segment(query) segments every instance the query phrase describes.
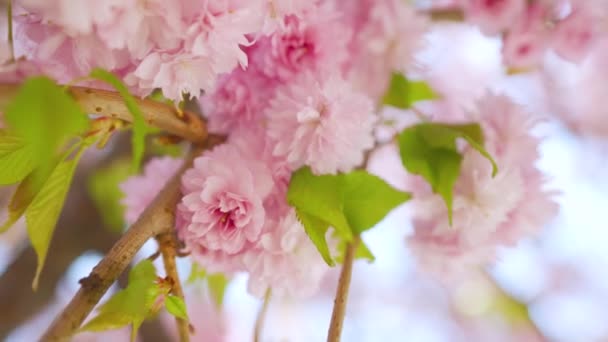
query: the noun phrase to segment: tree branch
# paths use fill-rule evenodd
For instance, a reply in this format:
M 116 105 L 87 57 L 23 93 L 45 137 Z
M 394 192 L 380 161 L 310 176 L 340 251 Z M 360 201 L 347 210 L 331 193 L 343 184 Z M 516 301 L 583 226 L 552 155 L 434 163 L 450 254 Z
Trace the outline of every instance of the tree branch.
M 80 326 L 111 285 L 130 263 L 137 252 L 147 240 L 159 234 L 171 231 L 174 226 L 174 210 L 179 200 L 180 194 L 180 176 L 191 164 L 193 160 L 200 152 L 200 148 L 193 148 L 182 166 L 146 209 L 139 218 L 111 249 L 92 271 L 89 276 L 80 280 L 81 288 L 63 311 L 55 320 L 43 336 L 42 341 L 67 341 L 70 337 Z
M 421 14 L 427 15 L 432 21 L 437 22 L 445 21 L 450 22 L 450 21 L 455 22 L 462 22 L 465 20 L 465 16 L 461 9 L 457 8 L 449 7 L 444 8 L 434 8 L 427 10 L 421 12 Z
M 163 258 L 163 262 L 167 276 L 170 280 L 172 285 L 172 294 L 184 300 L 184 294 L 181 285 L 175 261 L 177 252 L 178 244 L 177 238 L 174 231 L 160 234 L 156 237 L 159 247 L 159 248 Z M 179 335 L 180 342 L 190 342 L 189 325 L 189 321 L 176 317 L 176 321 Z
M 15 57 L 14 51 L 13 32 L 13 9 L 12 0 L 8 0 L 7 3 L 7 21 L 8 25 L 7 32 L 7 41 L 9 46 L 10 52 L 9 50 L 10 61 L 14 61 Z
M 330 324 L 327 341 L 330 342 L 339 342 L 340 340 L 346 309 L 348 294 L 352 276 L 352 270 L 356 251 L 361 241 L 359 236 L 355 236 L 353 240 L 347 246 L 345 257 L 340 275 Z
M 190 111 L 184 111 L 179 115 L 174 107 L 157 101 L 136 98 L 136 101 L 142 110 L 144 117 L 147 123 L 160 129 L 195 143 L 203 143 L 207 137 L 207 131 L 205 122 L 200 116 Z M 86 113 L 95 114 L 120 119 L 128 122 L 132 122 L 133 118 L 119 93 L 111 91 L 75 86 L 71 86 L 68 91 Z M 19 84 L 0 84 L 0 113 L 4 110 L 11 100 L 17 93 L 19 88 Z

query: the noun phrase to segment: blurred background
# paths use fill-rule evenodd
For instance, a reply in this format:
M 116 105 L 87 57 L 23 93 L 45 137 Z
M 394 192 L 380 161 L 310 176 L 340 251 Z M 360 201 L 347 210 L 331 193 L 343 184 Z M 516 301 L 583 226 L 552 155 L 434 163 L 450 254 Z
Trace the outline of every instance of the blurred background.
M 419 269 L 406 247 L 405 238 L 411 233 L 407 204 L 395 210 L 378 226 L 362 236 L 376 257 L 375 263 L 356 261 L 342 341 L 403 341 L 426 342 L 459 341 L 550 341 L 581 342 L 608 341 L 608 275 L 608 233 L 604 216 L 608 207 L 608 146 L 605 139 L 608 135 L 608 72 L 597 63 L 608 63 L 608 44 L 604 44 L 578 67 L 549 54 L 542 70 L 511 75 L 500 64 L 500 41 L 483 36 L 474 28 L 462 24 L 446 23 L 435 28 L 428 36 L 428 46 L 419 57 L 418 72 L 440 91 L 450 94 L 455 102 L 467 106 L 489 89 L 508 94 L 535 114 L 545 119 L 535 133 L 544 137 L 540 167 L 549 175 L 551 188 L 559 190 L 560 213 L 538 236 L 522 242 L 515 248 L 503 250 L 493 265 L 465 282 L 446 286 Z M 117 183 L 124 178 L 128 168 L 119 157 L 128 155 L 128 137 L 114 137 L 106 150 L 90 152 L 80 166 L 53 240 L 38 291 L 33 293 L 30 286 L 37 259 L 29 246 L 23 222 L 0 237 L 0 339 L 13 342 L 35 341 L 77 290 L 78 280 L 86 275 L 118 238 L 122 229 Z M 271 300 L 263 331 L 263 341 L 325 341 L 338 273 L 338 269 L 329 275 L 318 295 L 304 301 Z M 245 275 L 233 279 L 227 289 L 224 306 L 218 317 L 197 286 L 187 289 L 188 310 L 197 310 L 194 341 L 217 341 L 212 332 L 222 326 L 230 341 L 250 341 L 261 301 L 247 294 Z M 170 341 L 175 334 L 173 320 L 162 316 L 143 325 L 138 341 Z M 76 336 L 75 341 L 128 341 L 129 330 L 120 330 L 96 335 L 89 333 Z M 390 156 L 379 153 L 373 160 L 375 170 L 390 174 Z M 139 260 L 156 252 L 155 242 L 149 242 L 139 254 Z M 0 190 L 0 205 L 7 206 L 12 189 L 4 188 Z M 180 274 L 186 279 L 191 269 L 187 259 L 180 263 Z M 0 214 L 0 222 L 8 215 L 4 209 Z M 174 150 L 164 148 L 159 152 L 172 154 Z M 408 115 L 389 111 L 391 116 Z

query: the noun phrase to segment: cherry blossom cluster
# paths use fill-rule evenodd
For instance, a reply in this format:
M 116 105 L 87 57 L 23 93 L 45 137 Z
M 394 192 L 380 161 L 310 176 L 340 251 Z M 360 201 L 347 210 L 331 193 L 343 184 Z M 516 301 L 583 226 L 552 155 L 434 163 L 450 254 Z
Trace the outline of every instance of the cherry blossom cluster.
M 486 148 L 498 164 L 499 172 L 492 177 L 492 165 L 479 152 L 469 146 L 463 148 L 463 157 L 461 174 L 454 188 L 453 207 L 453 223 L 449 223 L 446 206 L 443 199 L 432 191 L 426 182 L 418 176 L 406 176 L 405 186 L 415 194 L 410 205 L 414 234 L 407 239 L 410 248 L 427 270 L 448 279 L 467 275 L 477 267 L 493 262 L 498 247 L 513 246 L 523 238 L 533 236 L 554 217 L 558 209 L 553 199 L 555 192 L 547 189 L 545 175 L 534 165 L 539 157 L 538 147 L 540 139 L 531 134 L 532 129 L 539 121 L 506 96 L 488 93 L 478 101 L 474 110 L 470 111 L 447 110 L 442 104 L 437 107 L 434 119 L 443 122 L 461 123 L 466 122 L 479 122 L 483 129 Z
M 600 37 L 608 32 L 607 20 L 608 16 L 608 8 L 604 0 L 538 0 L 534 1 L 520 0 L 456 0 L 463 9 L 468 21 L 478 25 L 483 32 L 489 35 L 503 35 L 503 58 L 506 65 L 515 68 L 530 68 L 538 66 L 542 60 L 546 51 L 551 50 L 564 59 L 574 62 L 581 62 L 598 41 Z
M 210 130 L 230 136 L 228 142 L 197 159 L 193 169 L 187 171 L 182 180 L 184 197 L 178 208 L 179 217 L 178 232 L 197 261 L 210 270 L 218 272 L 248 271 L 250 292 L 261 297 L 270 286 L 274 294 L 313 295 L 328 268 L 307 236 L 294 211 L 286 204 L 286 190 L 292 171 L 307 165 L 317 174 L 332 174 L 350 171 L 362 164 L 365 152 L 374 146 L 373 129 L 376 121 L 374 107 L 387 85 L 393 70 L 406 70 L 426 28 L 426 22 L 416 16 L 412 9 L 399 1 L 378 1 L 325 1 L 306 9 L 299 14 L 285 16 L 272 33 L 258 37 L 255 43 L 245 48 L 249 63 L 246 69 L 237 68 L 232 73 L 222 76 L 216 86 L 201 99 L 203 112 L 208 116 Z
M 262 297 L 270 287 L 275 295 L 305 296 L 313 294 L 329 269 L 306 233 L 293 208 L 287 204 L 286 195 L 292 172 L 307 165 L 314 174 L 335 174 L 363 167 L 366 155 L 376 147 L 375 131 L 380 121 L 376 112 L 394 72 L 406 73 L 416 65 L 416 55 L 424 46 L 428 21 L 404 0 L 161 0 L 115 0 L 92 2 L 61 0 L 15 0 L 15 53 L 22 61 L 0 66 L 0 82 L 13 82 L 40 71 L 65 84 L 86 75 L 97 66 L 119 75 L 135 95 L 144 96 L 159 88 L 168 99 L 181 100 L 185 95 L 198 98 L 211 132 L 227 136 L 226 142 L 198 156 L 181 179 L 182 198 L 177 206 L 176 231 L 194 260 L 210 273 L 248 273 L 250 293 Z M 509 245 L 537 231 L 557 210 L 544 186 L 543 176 L 536 167 L 538 140 L 529 133 L 535 121 L 506 97 L 489 94 L 468 111 L 458 110 L 454 104 L 439 108 L 432 119 L 441 122 L 480 122 L 485 134 L 486 148 L 499 164 L 500 173 L 492 178 L 489 162 L 473 149 L 462 145 L 463 161 L 461 175 L 455 188 L 453 227 L 449 226 L 445 203 L 419 178 L 406 174 L 402 180 L 415 197 L 411 204 L 414 232 L 408 243 L 424 265 L 445 273 L 490 262 L 498 246 Z M 504 61 L 512 67 L 530 67 L 550 48 L 569 60 L 580 60 L 595 43 L 602 17 L 592 1 L 462 1 L 467 17 L 489 34 L 504 34 Z M 181 164 L 181 160 L 164 157 L 150 160 L 142 174 L 131 178 L 121 185 L 128 224 L 135 221 Z M 338 245 L 329 239 L 334 251 Z

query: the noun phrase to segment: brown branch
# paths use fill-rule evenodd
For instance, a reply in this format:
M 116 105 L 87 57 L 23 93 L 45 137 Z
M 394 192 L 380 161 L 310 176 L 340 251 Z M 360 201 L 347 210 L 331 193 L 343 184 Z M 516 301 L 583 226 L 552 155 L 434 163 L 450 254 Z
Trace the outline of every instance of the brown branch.
M 199 153 L 201 149 L 193 148 L 183 165 L 169 182 L 165 186 L 139 218 L 111 249 L 92 271 L 89 276 L 81 280 L 81 288 L 63 311 L 55 320 L 43 336 L 42 341 L 67 341 L 80 326 L 111 285 L 130 263 L 137 252 L 148 239 L 165 232 L 169 232 L 174 226 L 174 210 L 180 195 L 180 175 L 191 165 L 192 161 Z
M 254 333 L 253 340 L 255 342 L 260 342 L 265 319 L 268 310 L 271 294 L 271 290 L 269 289 L 265 292 L 264 300 L 256 318 L 254 329 Z
M 205 122 L 200 116 L 190 111 L 183 111 L 183 116 L 179 117 L 175 107 L 157 101 L 135 98 L 142 111 L 145 119 L 148 124 L 175 135 L 195 143 L 203 143 L 207 137 L 207 131 Z M 132 117 L 120 94 L 112 91 L 73 86 L 69 88 L 69 92 L 86 113 L 95 114 L 120 119 L 128 122 L 132 122 Z M 11 100 L 17 93 L 19 86 L 18 84 L 0 84 L 0 113 L 4 110 Z
M 91 164 L 87 163 L 79 165 L 76 173 L 50 246 L 46 264 L 38 290 L 34 293 L 31 289 L 31 278 L 22 275 L 31 273 L 36 268 L 37 257 L 32 247 L 28 247 L 16 257 L 0 278 L 0 302 L 5 309 L 0 314 L 0 341 L 4 340 L 9 333 L 39 312 L 51 302 L 55 296 L 57 284 L 65 277 L 65 271 L 74 261 L 78 257 L 88 250 L 94 250 L 104 254 L 109 250 L 119 237 L 105 228 L 101 217 L 87 190 L 87 184 L 92 171 L 109 164 L 114 158 L 130 153 L 128 146 L 129 139 L 125 133 L 117 136 L 110 155 Z
M 361 241 L 359 236 L 355 236 L 353 240 L 347 246 L 345 257 L 343 262 L 343 266 L 341 271 L 337 288 L 327 341 L 330 342 L 339 342 L 340 340 L 346 309 L 348 294 L 352 276 L 352 270 L 355 257 L 356 251 Z
M 184 294 L 181 285 L 175 261 L 178 247 L 178 242 L 174 231 L 160 234 L 156 238 L 159 245 L 159 249 L 162 255 L 164 267 L 166 272 L 166 276 L 170 279 L 172 286 L 171 290 L 172 294 L 184 300 Z M 182 319 L 176 316 L 176 321 L 178 329 L 179 337 L 180 342 L 190 342 L 189 328 L 189 324 L 188 320 Z
M 449 7 L 447 8 L 435 8 L 425 11 L 421 11 L 421 14 L 427 15 L 433 21 L 438 22 L 443 21 L 462 22 L 465 20 L 465 16 L 462 10 L 458 8 L 453 8 Z

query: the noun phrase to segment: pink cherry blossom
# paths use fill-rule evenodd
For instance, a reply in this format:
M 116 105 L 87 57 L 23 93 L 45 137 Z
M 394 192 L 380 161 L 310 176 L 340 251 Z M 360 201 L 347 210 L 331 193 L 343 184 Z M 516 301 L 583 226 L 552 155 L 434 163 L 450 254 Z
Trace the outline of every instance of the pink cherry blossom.
M 491 164 L 476 151 L 469 147 L 465 148 L 460 176 L 454 188 L 453 211 L 453 225 L 449 225 L 446 206 L 441 197 L 433 193 L 427 183 L 418 176 L 412 178 L 410 186 L 413 190 L 412 212 L 414 235 L 407 240 L 413 252 L 427 269 L 445 277 L 460 276 L 465 270 L 492 262 L 497 246 L 511 246 L 524 237 L 533 235 L 556 214 L 557 207 L 551 198 L 553 193 L 544 189 L 544 180 L 542 174 L 535 166 L 538 156 L 537 148 L 539 140 L 529 133 L 535 122 L 531 117 L 505 96 L 487 94 L 478 104 L 476 112 L 468 113 L 463 120 L 480 122 L 483 128 L 486 148 L 496 161 L 499 167 L 498 175 L 491 177 Z
M 253 156 L 246 156 L 237 148 L 229 143 L 217 147 L 195 160 L 193 168 L 186 171 L 182 178 L 182 191 L 184 196 L 181 202 L 181 211 L 185 213 L 188 221 L 184 228 L 183 237 L 187 245 L 192 249 L 201 247 L 213 251 L 220 251 L 230 254 L 234 254 L 243 250 L 248 242 L 254 242 L 258 240 L 262 230 L 266 214 L 263 205 L 264 198 L 270 193 L 273 185 L 271 175 L 267 167 Z
M 270 78 L 274 78 L 284 81 L 290 80 L 295 75 L 302 70 L 319 71 L 328 71 L 339 69 L 348 57 L 347 44 L 350 40 L 351 30 L 339 21 L 339 13 L 328 3 L 310 9 L 301 16 L 291 15 L 286 16 L 272 35 L 263 39 L 259 42 L 260 48 L 255 49 L 252 54 L 252 59 L 262 73 Z
M 585 8 L 575 8 L 567 17 L 559 21 L 552 35 L 552 47 L 559 56 L 565 59 L 575 62 L 581 62 L 587 55 L 597 40 L 599 31 L 597 18 Z
M 351 56 L 346 67 L 347 78 L 358 91 L 362 91 L 376 101 L 384 94 L 391 76 L 394 71 L 406 72 L 415 62 L 415 52 L 424 46 L 424 35 L 428 27 L 428 21 L 404 1 L 396 0 L 354 0 L 339 2 L 340 9 L 346 14 L 342 17 L 354 30 L 354 37 L 350 44 Z
M 526 6 L 526 0 L 460 0 L 465 11 L 468 21 L 478 25 L 483 32 L 490 35 L 501 33 L 510 27 L 519 17 L 523 16 Z
M 600 137 L 608 137 L 608 111 L 605 106 L 600 105 L 608 92 L 608 78 L 605 72 L 598 72 L 598 70 L 608 70 L 608 40 L 604 38 L 596 44 L 585 60 L 578 65 L 566 62 L 558 58 L 547 58 L 542 71 L 548 102 L 549 109 L 559 117 L 571 129 L 577 133 L 585 136 Z
M 204 95 L 201 99 L 201 105 L 202 111 L 208 118 L 210 131 L 217 133 L 226 134 L 241 127 L 250 127 L 254 125 L 261 125 L 264 118 L 263 112 L 273 94 L 277 83 L 261 75 L 254 66 L 250 66 L 246 71 L 240 68 L 235 69 L 232 73 L 222 76 L 217 83 L 214 88 L 208 95 Z
M 145 164 L 144 170 L 142 175 L 132 176 L 120 185 L 120 190 L 124 193 L 124 197 L 121 202 L 126 207 L 125 216 L 125 220 L 129 225 L 135 222 L 164 186 L 172 177 L 182 164 L 182 160 L 169 157 L 154 158 Z
M 545 21 L 547 14 L 547 9 L 539 5 L 531 5 L 523 15 L 519 18 L 512 28 L 507 34 L 503 42 L 503 60 L 506 65 L 511 67 L 524 69 L 529 68 L 536 67 L 540 64 L 549 45 L 550 39 L 550 31 Z
M 254 295 L 262 298 L 268 288 L 272 288 L 274 296 L 307 297 L 313 295 L 319 290 L 320 282 L 330 269 L 306 234 L 303 227 L 296 217 L 295 210 L 292 209 L 273 227 L 263 234 L 256 249 L 249 250 L 244 257 L 244 263 L 250 274 L 247 288 Z
M 347 172 L 362 163 L 365 151 L 373 146 L 373 126 L 375 121 L 372 102 L 368 97 L 354 91 L 348 83 L 336 76 L 324 78 L 307 73 L 280 89 L 272 100 L 266 114 L 268 121 L 268 135 L 274 144 L 273 155 L 284 157 L 293 169 L 308 165 L 316 173 L 335 173 L 339 171 Z

